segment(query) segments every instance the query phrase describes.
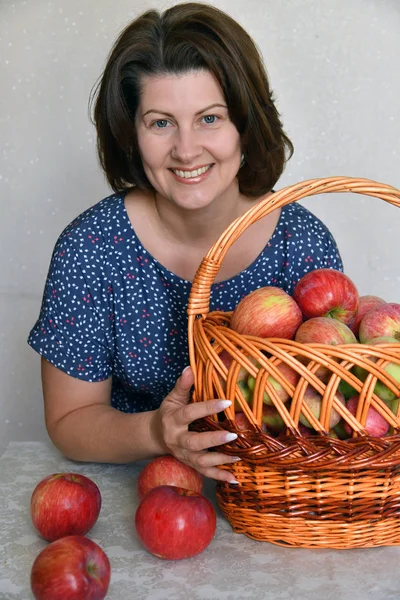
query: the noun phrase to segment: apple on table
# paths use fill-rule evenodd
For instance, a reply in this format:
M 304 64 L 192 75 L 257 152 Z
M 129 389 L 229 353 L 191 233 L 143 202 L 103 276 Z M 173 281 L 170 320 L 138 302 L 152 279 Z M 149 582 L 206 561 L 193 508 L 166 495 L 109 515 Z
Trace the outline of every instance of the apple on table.
M 157 486 L 166 485 L 170 485 L 191 490 L 201 494 L 203 487 L 203 478 L 201 474 L 191 466 L 187 465 L 180 461 L 172 455 L 164 455 L 151 460 L 140 472 L 137 479 L 137 492 L 140 500 L 151 490 Z
M 60 538 L 51 543 L 40 552 L 36 558 L 31 569 L 30 583 L 35 600 L 103 600 L 107 594 L 111 575 L 111 567 L 108 557 L 101 547 L 91 540 L 83 536 L 75 535 Z
M 216 529 L 216 513 L 210 501 L 202 495 L 192 490 L 169 485 L 162 485 L 152 489 L 142 499 L 136 511 L 134 520 L 137 534 L 144 547 L 152 554 L 160 558 L 170 560 L 178 560 L 192 557 L 204 551 L 213 539 Z
M 96 524 L 101 508 L 101 493 L 94 481 L 84 475 L 76 473 L 56 473 L 46 477 L 37 484 L 31 496 L 30 507 L 32 521 L 36 529 L 45 540 L 52 541 L 67 535 L 85 535 Z

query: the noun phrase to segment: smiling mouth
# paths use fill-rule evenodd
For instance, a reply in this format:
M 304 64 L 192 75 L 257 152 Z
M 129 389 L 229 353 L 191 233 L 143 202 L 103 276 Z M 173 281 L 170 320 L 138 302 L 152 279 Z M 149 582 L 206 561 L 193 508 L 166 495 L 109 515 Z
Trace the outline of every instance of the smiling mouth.
M 185 171 L 177 169 L 170 169 L 173 173 L 179 177 L 187 179 L 192 178 L 198 177 L 203 174 L 210 170 L 212 168 L 213 164 L 209 164 L 209 165 L 193 170 L 190 171 L 186 170 Z

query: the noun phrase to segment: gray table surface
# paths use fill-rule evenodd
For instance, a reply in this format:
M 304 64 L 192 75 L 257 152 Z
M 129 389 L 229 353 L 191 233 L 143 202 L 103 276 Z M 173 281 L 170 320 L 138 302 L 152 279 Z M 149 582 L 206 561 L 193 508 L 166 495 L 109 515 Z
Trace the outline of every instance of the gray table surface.
M 107 599 L 122 600 L 262 600 L 270 598 L 276 600 L 388 600 L 400 598 L 400 547 L 344 550 L 316 550 L 285 548 L 264 542 L 254 541 L 243 535 L 233 533 L 230 525 L 221 514 L 216 503 L 214 481 L 207 480 L 204 492 L 217 509 L 217 529 L 215 537 L 207 549 L 195 558 L 178 561 L 165 561 L 154 557 L 145 551 L 136 537 L 133 520 L 138 501 L 136 493 L 136 477 L 145 463 L 126 465 L 109 465 L 77 463 L 63 458 L 50 444 L 34 442 L 12 442 L 0 458 L 0 600 L 32 600 L 29 582 L 30 569 L 35 557 L 48 544 L 34 531 L 29 512 L 30 496 L 36 484 L 43 478 L 52 473 L 65 471 L 82 473 L 92 478 L 101 490 L 103 503 L 98 522 L 87 535 L 104 549 L 111 561 L 112 573 Z

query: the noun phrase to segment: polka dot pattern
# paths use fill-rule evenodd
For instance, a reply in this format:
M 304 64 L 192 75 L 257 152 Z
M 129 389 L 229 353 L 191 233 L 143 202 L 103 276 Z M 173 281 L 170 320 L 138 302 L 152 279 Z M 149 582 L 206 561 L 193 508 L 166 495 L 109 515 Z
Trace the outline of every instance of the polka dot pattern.
M 188 364 L 186 312 L 191 283 L 180 278 L 164 267 L 142 246 L 133 229 L 124 206 L 124 194 L 113 194 L 84 212 L 63 231 L 55 246 L 45 287 L 40 315 L 29 336 L 28 344 L 55 366 L 71 376 L 90 382 L 100 381 L 112 376 L 112 405 L 123 412 L 137 412 L 155 409 L 173 387 L 183 368 Z M 233 278 L 212 284 L 210 310 L 233 310 L 242 297 L 253 290 L 266 285 L 277 285 L 291 294 L 297 281 L 306 273 L 316 268 L 328 267 L 343 270 L 342 262 L 334 239 L 324 224 L 302 205 L 295 203 L 282 208 L 281 215 L 273 235 L 261 253 L 251 265 Z

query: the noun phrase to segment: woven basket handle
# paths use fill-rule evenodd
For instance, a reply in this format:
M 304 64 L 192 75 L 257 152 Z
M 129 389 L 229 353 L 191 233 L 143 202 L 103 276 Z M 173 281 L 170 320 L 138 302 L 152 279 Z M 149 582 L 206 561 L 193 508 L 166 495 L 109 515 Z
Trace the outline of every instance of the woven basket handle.
M 367 179 L 354 178 L 340 176 L 336 177 L 307 180 L 284 188 L 266 197 L 235 220 L 230 225 L 220 236 L 203 259 L 197 271 L 192 284 L 188 302 L 188 336 L 190 363 L 195 368 L 195 357 L 193 336 L 194 324 L 195 319 L 200 317 L 205 319 L 209 311 L 211 288 L 225 256 L 232 245 L 249 226 L 278 208 L 307 197 L 324 193 L 350 192 L 377 197 L 395 206 L 400 207 L 400 191 L 392 186 Z

